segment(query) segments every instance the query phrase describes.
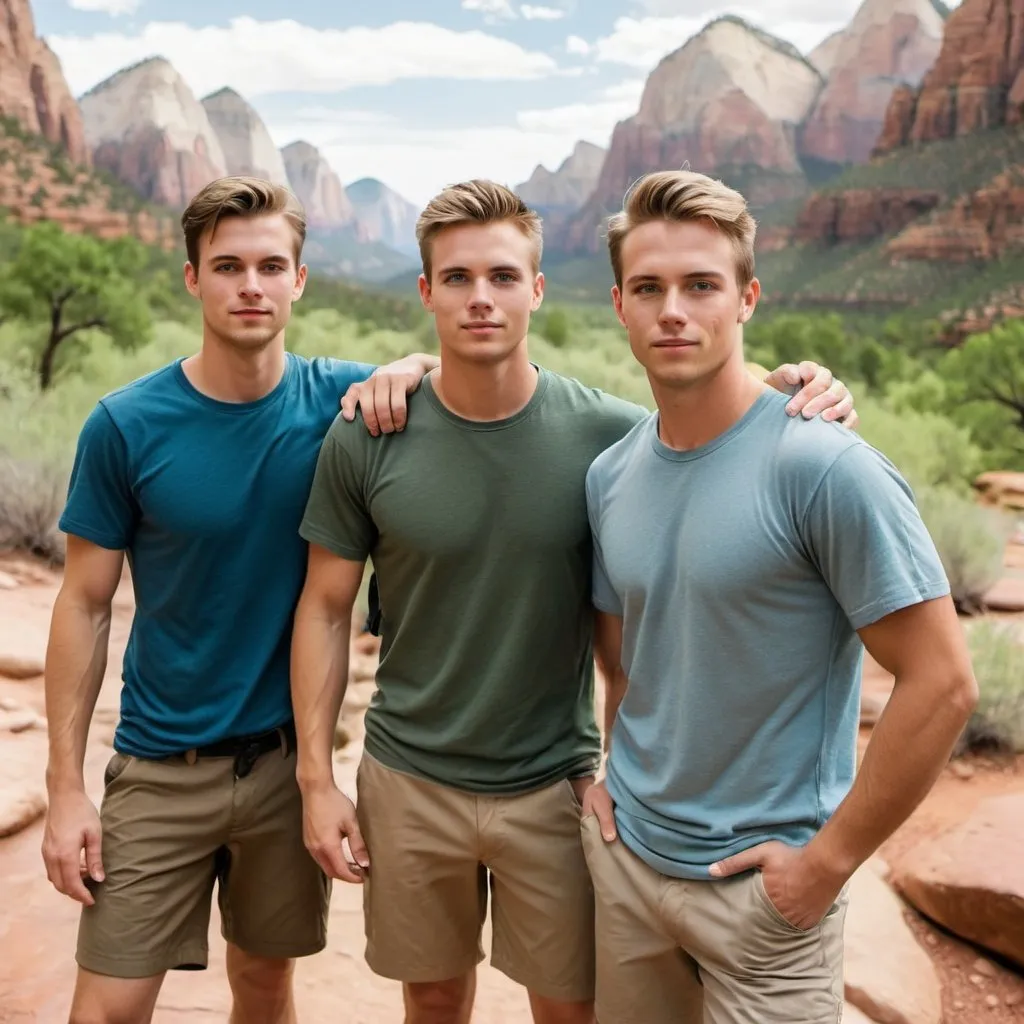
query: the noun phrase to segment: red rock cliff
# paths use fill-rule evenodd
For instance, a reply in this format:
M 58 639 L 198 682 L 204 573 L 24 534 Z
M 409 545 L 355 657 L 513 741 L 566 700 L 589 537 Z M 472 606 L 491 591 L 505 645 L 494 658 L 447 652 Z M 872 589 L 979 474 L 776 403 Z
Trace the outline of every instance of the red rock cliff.
M 52 142 L 60 144 L 75 163 L 88 164 L 89 158 L 80 112 L 65 80 L 58 59 L 44 42 L 36 36 L 29 0 L 0 0 L 0 114 L 16 119 L 28 130 L 42 135 Z

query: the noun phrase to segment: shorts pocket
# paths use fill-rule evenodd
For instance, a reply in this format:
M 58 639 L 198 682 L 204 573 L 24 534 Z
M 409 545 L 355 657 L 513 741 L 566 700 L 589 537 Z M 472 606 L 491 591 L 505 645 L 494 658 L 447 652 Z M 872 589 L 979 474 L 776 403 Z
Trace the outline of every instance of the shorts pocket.
M 766 911 L 774 920 L 777 924 L 794 934 L 804 935 L 814 930 L 817 925 L 807 929 L 800 928 L 790 922 L 777 908 L 768 894 L 765 886 L 762 873 L 759 869 L 755 869 L 754 876 L 754 887 L 758 900 Z
M 577 795 L 571 779 L 565 779 L 563 784 L 567 788 L 572 805 L 577 814 L 582 814 L 582 804 Z

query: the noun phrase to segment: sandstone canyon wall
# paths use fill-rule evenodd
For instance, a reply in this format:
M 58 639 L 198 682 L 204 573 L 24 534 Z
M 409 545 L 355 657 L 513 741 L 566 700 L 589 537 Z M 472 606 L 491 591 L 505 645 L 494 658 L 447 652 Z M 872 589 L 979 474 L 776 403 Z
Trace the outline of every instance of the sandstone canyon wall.
M 355 215 L 366 238 L 371 241 L 378 241 L 399 252 L 409 255 L 418 255 L 418 248 L 415 237 L 416 222 L 419 214 L 418 208 L 378 180 L 370 178 L 364 178 L 350 184 L 346 190 L 355 210 Z
M 945 20 L 930 0 L 865 0 L 848 27 L 810 54 L 809 58 L 829 78 L 801 131 L 800 149 L 804 156 L 839 164 L 867 162 L 878 140 L 892 95 L 898 84 L 917 86 L 940 54 Z
M 544 213 L 571 213 L 579 209 L 592 193 L 598 182 L 606 152 L 603 148 L 581 140 L 576 145 L 571 153 L 554 172 L 539 164 L 529 179 L 517 187 L 516 191 L 527 204 Z
M 233 89 L 224 88 L 203 98 L 201 102 L 223 152 L 228 174 L 236 175 L 253 175 L 267 179 L 277 184 L 288 185 L 289 181 L 281 153 L 274 144 L 267 127 L 251 104 Z
M 164 58 L 153 58 L 120 71 L 81 97 L 80 104 L 86 135 L 96 166 L 107 170 L 146 199 L 176 209 L 183 209 L 195 193 L 210 181 L 227 173 L 225 153 L 204 109 L 177 71 Z
M 66 83 L 58 59 L 44 42 L 37 37 L 29 0 L 0 0 L 0 114 L 15 119 L 27 130 L 63 147 L 72 161 L 81 164 L 89 164 L 89 153 L 79 109 Z
M 331 228 L 351 224 L 354 219 L 353 207 L 339 178 L 327 161 L 315 147 L 304 141 L 297 141 L 284 148 L 281 152 L 286 173 L 293 189 L 305 208 L 310 226 Z
M 688 162 L 692 169 L 720 176 L 743 188 L 754 206 L 798 195 L 806 183 L 797 151 L 797 129 L 814 105 L 825 82 L 820 72 L 789 44 L 752 27 L 736 17 L 726 16 L 713 22 L 659 64 L 648 78 L 637 115 L 616 126 L 594 194 L 555 241 L 555 247 L 570 252 L 597 252 L 602 243 L 597 229 L 606 214 L 620 207 L 625 191 L 637 177 L 654 169 L 679 167 Z

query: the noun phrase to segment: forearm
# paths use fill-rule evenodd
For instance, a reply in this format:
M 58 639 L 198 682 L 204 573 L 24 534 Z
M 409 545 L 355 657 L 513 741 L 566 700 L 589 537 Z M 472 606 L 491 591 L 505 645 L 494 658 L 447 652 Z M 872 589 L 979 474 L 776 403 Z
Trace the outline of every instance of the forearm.
M 297 777 L 301 788 L 308 789 L 333 784 L 332 756 L 335 732 L 347 685 L 351 612 L 344 616 L 310 596 L 304 595 L 297 608 L 293 633 L 291 663 L 291 691 L 297 735 Z
M 948 760 L 975 703 L 972 681 L 963 681 L 938 692 L 931 680 L 897 680 L 891 698 L 873 733 L 851 791 L 808 847 L 808 854 L 830 871 L 848 878 L 910 816 L 932 787 Z
M 46 782 L 50 793 L 71 789 L 84 790 L 83 764 L 89 728 L 105 672 L 110 623 L 110 607 L 92 608 L 62 591 L 55 600 L 45 666 L 45 702 L 48 726 L 49 748 Z

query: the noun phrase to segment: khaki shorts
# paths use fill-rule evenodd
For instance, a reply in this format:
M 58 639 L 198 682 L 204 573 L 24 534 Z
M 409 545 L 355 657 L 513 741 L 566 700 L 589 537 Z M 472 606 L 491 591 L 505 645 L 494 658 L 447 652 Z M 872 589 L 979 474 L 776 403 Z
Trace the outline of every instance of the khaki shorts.
M 91 972 L 123 978 L 149 977 L 171 969 L 206 968 L 212 895 L 216 881 L 224 938 L 251 955 L 289 959 L 316 953 L 325 946 L 330 883 L 303 845 L 301 796 L 295 778 L 295 753 L 278 749 L 260 755 L 248 775 L 235 779 L 233 757 L 198 757 L 191 764 L 183 755 L 153 762 L 116 753 L 108 764 L 101 808 L 103 883 L 89 883 L 96 905 L 82 909 L 76 962 Z
M 367 963 L 376 974 L 407 983 L 443 981 L 468 974 L 484 957 L 481 939 L 490 893 L 492 920 L 492 965 L 536 995 L 561 1002 L 591 1001 L 594 983 L 593 891 L 580 843 L 580 806 L 568 779 L 526 795 L 481 796 L 438 785 L 388 769 L 365 753 L 357 773 L 357 808 L 371 863 L 364 891 Z
M 604 1024 L 839 1024 L 843 1002 L 843 932 L 848 895 L 845 888 L 822 922 L 806 931 L 789 924 L 769 900 L 759 871 L 715 881 L 683 880 L 662 876 L 631 852 L 620 839 L 606 844 L 592 815 L 582 821 L 583 843 L 595 887 L 597 944 L 597 1019 Z

